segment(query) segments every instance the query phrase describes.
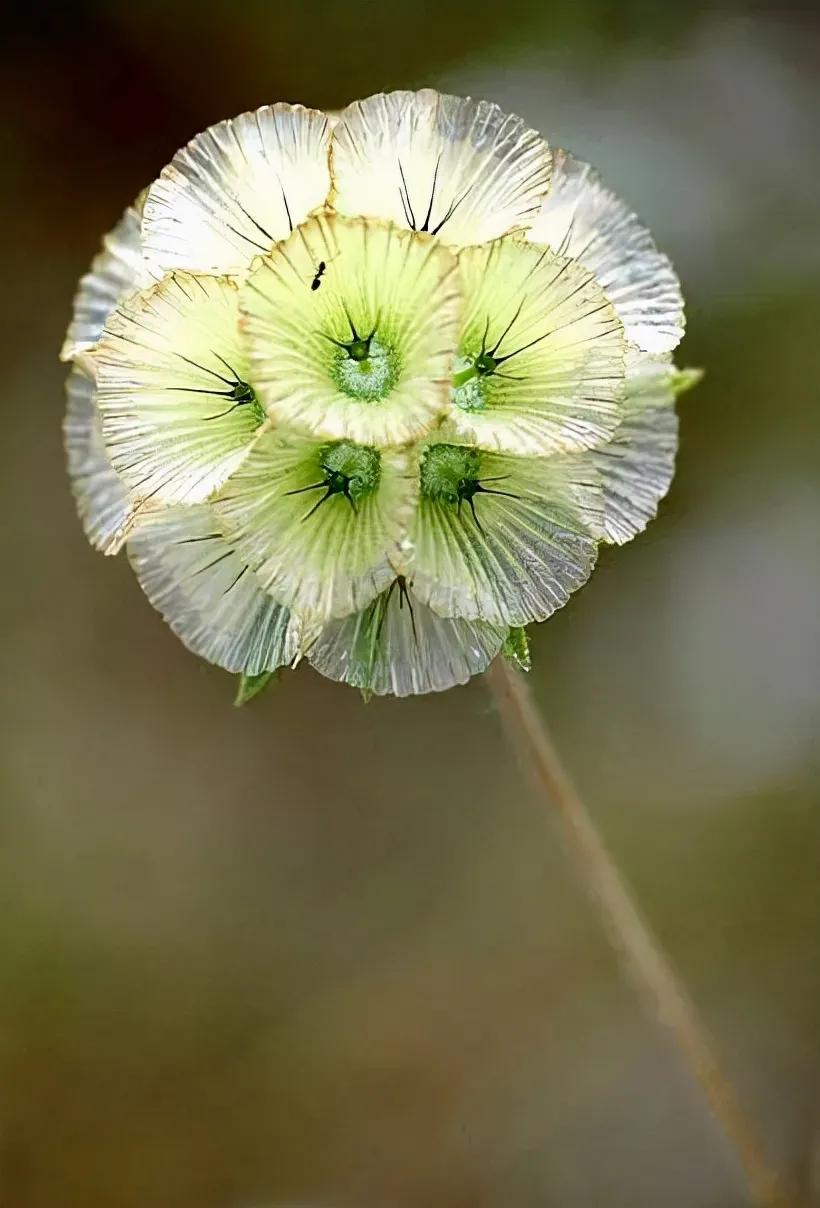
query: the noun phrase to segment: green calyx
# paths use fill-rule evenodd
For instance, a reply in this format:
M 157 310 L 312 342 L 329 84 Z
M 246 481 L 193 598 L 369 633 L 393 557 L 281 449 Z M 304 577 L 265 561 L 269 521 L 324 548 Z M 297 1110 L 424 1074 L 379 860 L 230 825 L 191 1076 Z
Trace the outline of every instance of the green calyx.
M 454 375 L 453 382 L 453 388 L 457 390 L 478 378 L 490 376 L 495 373 L 501 361 L 496 359 L 490 352 L 482 350 L 474 359 L 466 358 L 467 362 L 466 366 Z
M 532 664 L 528 637 L 525 627 L 511 627 L 508 632 L 502 648 L 502 653 L 505 658 L 524 672 L 530 672 Z
M 670 388 L 676 398 L 692 389 L 702 380 L 704 373 L 703 369 L 690 367 L 688 368 L 674 370 L 669 381 Z
M 482 410 L 487 404 L 487 393 L 488 379 L 499 376 L 510 376 L 499 372 L 501 366 L 524 349 L 520 349 L 504 355 L 499 355 L 500 348 L 521 310 L 522 302 L 492 348 L 487 347 L 491 316 L 487 316 L 479 348 L 475 351 L 463 351 L 458 359 L 460 367 L 454 375 L 452 385 L 452 401 L 458 406 L 467 411 Z
M 345 498 L 355 513 L 359 504 L 377 489 L 381 472 L 381 461 L 379 452 L 374 448 L 357 445 L 348 441 L 338 441 L 322 446 L 317 453 L 317 470 L 320 477 L 316 482 L 285 494 L 292 495 L 324 489 L 324 493 L 307 514 L 306 519 L 317 511 L 320 506 L 336 495 Z
M 205 418 L 210 420 L 219 419 L 231 414 L 240 407 L 248 407 L 259 424 L 265 419 L 265 413 L 253 387 L 248 383 L 238 377 L 231 368 L 235 379 L 232 383 L 230 390 L 217 392 L 220 398 L 224 399 L 228 405 L 216 414 Z
M 280 672 L 277 670 L 263 672 L 255 675 L 241 674 L 239 677 L 237 691 L 234 701 L 235 707 L 242 707 L 259 695 L 280 678 Z

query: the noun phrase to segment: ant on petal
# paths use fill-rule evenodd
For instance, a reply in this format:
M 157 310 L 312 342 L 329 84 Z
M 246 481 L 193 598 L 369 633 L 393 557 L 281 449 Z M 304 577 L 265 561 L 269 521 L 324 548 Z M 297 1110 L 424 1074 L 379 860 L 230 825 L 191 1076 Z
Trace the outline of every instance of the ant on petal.
M 320 260 L 318 264 L 313 278 L 310 285 L 311 291 L 315 291 L 319 289 L 321 285 L 323 277 L 330 261 Z M 330 259 L 335 259 L 335 256 Z

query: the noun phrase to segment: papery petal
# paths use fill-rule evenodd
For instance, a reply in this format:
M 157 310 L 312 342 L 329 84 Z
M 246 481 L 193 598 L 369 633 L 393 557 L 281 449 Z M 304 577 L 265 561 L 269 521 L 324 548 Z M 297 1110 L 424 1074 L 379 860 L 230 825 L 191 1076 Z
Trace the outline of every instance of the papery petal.
M 604 523 L 599 535 L 608 542 L 624 544 L 641 532 L 656 515 L 659 501 L 665 496 L 673 479 L 677 446 L 678 426 L 673 385 L 675 370 L 669 360 L 634 353 L 628 358 L 627 391 L 623 406 L 623 418 L 611 441 L 592 454 L 602 479 L 604 494 Z
M 105 443 L 111 462 L 136 498 L 165 504 L 202 502 L 218 489 L 245 456 L 250 443 L 264 416 L 255 401 L 237 402 L 234 395 L 248 380 L 247 358 L 239 332 L 238 289 L 230 279 L 176 274 L 122 303 L 108 321 L 101 342 L 90 355 L 96 374 Z
M 269 415 L 278 422 L 291 423 L 317 436 L 383 446 L 404 443 L 425 433 L 447 409 L 460 303 L 455 257 L 429 235 L 419 235 L 377 220 L 346 219 L 330 214 L 309 220 L 262 260 L 240 294 L 254 380 Z M 361 368 L 338 344 L 351 340 L 353 331 L 363 336 L 373 332 L 380 359 L 366 362 L 375 384 L 372 395 L 364 390 L 370 378 L 359 377 L 346 385 L 342 370 L 358 376 Z M 363 383 L 361 397 L 351 392 L 359 379 Z
M 414 229 L 431 231 L 451 246 L 478 243 L 527 226 L 535 216 L 550 181 L 551 155 L 546 141 L 516 116 L 504 114 L 495 104 L 442 94 L 427 89 L 417 92 L 397 91 L 354 102 L 341 113 L 332 141 L 333 203 L 340 213 L 375 215 Z
M 515 626 L 544 619 L 566 602 L 570 594 L 587 580 L 595 564 L 597 547 L 590 530 L 603 522 L 600 480 L 589 454 L 557 456 L 545 459 L 513 457 L 467 450 L 466 455 L 479 460 L 469 472 L 486 486 L 469 501 L 429 497 L 429 462 L 422 462 L 422 492 L 411 536 L 413 558 L 407 565 L 407 578 L 418 597 L 440 614 Z M 436 450 L 454 446 L 429 446 L 423 458 L 436 457 Z
M 502 646 L 507 629 L 474 621 L 438 616 L 401 583 L 395 582 L 362 612 L 327 623 L 308 653 L 309 660 L 322 675 L 379 695 L 391 694 L 401 697 L 448 689 L 485 670 Z
M 148 263 L 161 270 L 182 269 L 220 274 L 244 272 L 259 253 L 268 251 L 274 242 L 283 239 L 317 207 L 324 204 L 330 187 L 329 150 L 330 128 L 324 113 L 282 103 L 248 112 L 210 127 L 181 149 L 148 191 L 143 218 L 143 242 Z
M 125 486 L 109 462 L 102 437 L 101 420 L 95 401 L 95 385 L 79 367 L 73 367 L 66 382 L 67 406 L 63 427 L 68 472 L 79 515 L 87 538 L 94 547 L 105 552 L 116 553 L 120 547 L 133 518 L 133 506 Z
M 612 435 L 619 421 L 619 399 L 623 390 L 625 345 L 621 323 L 591 274 L 577 264 L 547 250 L 508 239 L 460 252 L 460 274 L 466 303 L 459 343 L 460 365 L 468 366 L 485 348 L 501 360 L 497 371 L 453 390 L 445 437 L 487 449 L 526 455 L 539 455 L 591 447 Z
M 602 184 L 594 169 L 563 151 L 556 151 L 552 187 L 527 235 L 535 243 L 549 245 L 555 252 L 577 260 L 593 273 L 622 320 L 627 339 L 643 350 L 659 353 L 674 349 L 684 333 L 683 301 L 679 281 L 668 258 L 658 251 L 648 230 L 626 204 Z
M 146 596 L 190 651 L 230 671 L 254 675 L 291 663 L 299 652 L 302 627 L 298 619 L 264 592 L 256 577 L 223 536 L 209 505 L 168 508 L 141 521 L 128 543 L 128 555 Z
M 87 273 L 82 277 L 74 300 L 72 320 L 60 353 L 61 360 L 70 360 L 94 346 L 100 337 L 107 318 L 123 297 L 150 284 L 153 278 L 148 266 L 143 257 L 140 240 L 140 213 L 137 206 L 130 206 L 124 213 L 118 224 L 104 237 L 102 250 L 96 255 Z
M 340 494 L 322 499 L 324 466 L 333 447 L 309 438 L 274 431 L 261 435 L 247 459 L 213 502 L 221 524 L 240 554 L 256 572 L 262 586 L 285 605 L 320 620 L 361 610 L 396 577 L 391 563 L 404 549 L 416 493 L 416 480 L 405 453 L 389 450 L 371 454 L 379 461 L 377 485 L 354 504 Z

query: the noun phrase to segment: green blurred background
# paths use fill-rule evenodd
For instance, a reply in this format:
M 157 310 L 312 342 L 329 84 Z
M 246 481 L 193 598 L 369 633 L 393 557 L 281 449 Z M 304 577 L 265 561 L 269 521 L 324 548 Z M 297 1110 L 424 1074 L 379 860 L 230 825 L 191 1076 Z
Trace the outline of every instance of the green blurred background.
M 683 399 L 679 474 L 657 522 L 628 548 L 606 552 L 589 586 L 535 635 L 532 685 L 604 835 L 700 1004 L 744 1098 L 763 1121 L 771 1157 L 810 1195 L 820 1196 L 820 811 L 817 793 L 820 377 L 820 18 L 814 6 L 624 0 L 408 0 L 311 3 L 70 3 L 63 12 L 36 2 L 15 8 L 0 57 L 4 145 L 2 326 L 5 408 L 0 482 L 5 530 L 0 765 L 0 1205 L 9 1208 L 737 1208 L 747 1202 L 738 1168 L 666 1037 L 621 977 L 594 915 L 565 865 L 560 837 L 531 793 L 481 681 L 438 698 L 370 703 L 304 669 L 244 712 L 231 710 L 231 678 L 189 656 L 143 598 L 124 558 L 106 561 L 85 545 L 64 474 L 60 432 L 63 369 L 56 359 L 76 280 L 124 206 L 194 132 L 221 118 L 278 98 L 331 107 L 383 88 L 429 85 L 494 99 L 596 165 L 645 218 L 678 265 L 690 306 L 681 363 L 706 366 L 704 385 Z

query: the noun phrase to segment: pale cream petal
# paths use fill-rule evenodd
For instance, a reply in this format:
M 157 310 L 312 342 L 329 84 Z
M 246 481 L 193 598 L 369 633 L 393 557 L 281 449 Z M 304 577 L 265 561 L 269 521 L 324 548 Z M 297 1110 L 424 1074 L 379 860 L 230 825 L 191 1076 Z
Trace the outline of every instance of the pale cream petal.
M 102 437 L 100 416 L 96 406 L 94 384 L 80 368 L 73 367 L 66 382 L 67 406 L 63 427 L 68 472 L 79 515 L 87 538 L 94 547 L 105 552 L 116 552 L 132 520 L 133 509 L 127 490 L 109 462 Z
M 421 495 L 412 534 L 413 561 L 407 563 L 406 575 L 416 595 L 440 614 L 516 626 L 547 618 L 590 576 L 598 550 L 591 530 L 602 525 L 601 483 L 590 454 L 567 455 L 544 459 L 512 457 L 452 446 L 430 445 L 422 456 Z
M 627 339 L 642 350 L 658 353 L 671 350 L 679 343 L 684 331 L 683 301 L 679 281 L 668 258 L 658 251 L 648 230 L 626 204 L 603 185 L 593 168 L 563 151 L 557 151 L 555 157 L 552 187 L 527 236 L 536 243 L 549 245 L 557 253 L 576 259 L 593 273 L 623 322 Z
M 540 455 L 591 447 L 610 437 L 619 420 L 619 401 L 623 391 L 625 345 L 621 323 L 591 274 L 574 262 L 512 238 L 463 250 L 458 258 L 465 303 L 450 413 L 443 437 L 487 449 L 526 455 Z M 480 371 L 488 356 L 497 368 Z
M 310 219 L 260 263 L 240 294 L 254 382 L 271 418 L 326 439 L 343 439 L 382 446 L 405 443 L 426 433 L 447 410 L 460 304 L 455 256 L 435 240 L 376 220 L 346 219 L 331 214 Z M 350 348 L 355 336 L 370 338 L 368 357 L 353 361 Z
M 678 428 L 674 389 L 675 369 L 669 360 L 634 353 L 628 360 L 627 388 L 623 418 L 611 441 L 592 453 L 602 479 L 604 494 L 604 520 L 600 535 L 610 543 L 624 544 L 641 532 L 656 515 L 659 502 L 668 492 L 674 473 Z
M 239 331 L 238 290 L 229 279 L 178 273 L 122 303 L 108 321 L 100 344 L 89 354 L 95 368 L 105 444 L 112 464 L 137 500 L 169 504 L 202 502 L 215 492 L 241 462 L 264 416 L 248 384 L 249 367 Z
M 140 214 L 137 206 L 131 206 L 124 213 L 118 224 L 104 237 L 102 250 L 96 255 L 88 271 L 81 279 L 73 306 L 73 315 L 60 354 L 62 360 L 70 360 L 94 346 L 99 339 L 106 320 L 123 297 L 150 284 L 153 278 L 143 257 L 140 241 Z
M 442 691 L 459 684 L 484 670 L 500 650 L 506 634 L 506 628 L 473 621 L 438 616 L 405 587 L 402 581 L 395 582 L 362 612 L 327 623 L 308 653 L 309 660 L 322 675 L 352 685 L 369 694 L 405 696 Z
M 141 521 L 128 543 L 128 557 L 148 598 L 188 649 L 205 659 L 232 672 L 256 675 L 293 662 L 299 651 L 302 624 L 265 592 L 252 572 L 222 535 L 212 509 L 207 505 L 168 508 Z
M 256 572 L 262 586 L 283 604 L 321 620 L 361 610 L 396 577 L 391 563 L 404 552 L 417 489 L 416 476 L 404 452 L 362 449 L 347 442 L 323 443 L 313 439 L 275 431 L 261 435 L 245 462 L 213 502 L 221 523 L 238 552 Z M 330 472 L 342 468 L 349 476 L 350 494 L 329 490 Z
M 397 91 L 354 102 L 342 112 L 332 140 L 333 203 L 340 213 L 377 216 L 414 229 L 433 232 L 446 243 L 458 246 L 482 242 L 526 226 L 534 219 L 549 185 L 552 158 L 546 141 L 516 116 L 503 113 L 495 104 L 447 95 L 427 89 L 417 92 Z
M 143 242 L 148 262 L 161 270 L 184 269 L 200 272 L 237 274 L 246 271 L 255 257 L 289 234 L 311 211 L 325 203 L 330 186 L 329 163 L 330 128 L 324 113 L 282 103 L 242 114 L 212 126 L 180 150 L 148 192 L 143 219 Z

